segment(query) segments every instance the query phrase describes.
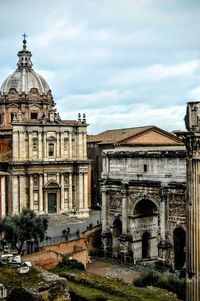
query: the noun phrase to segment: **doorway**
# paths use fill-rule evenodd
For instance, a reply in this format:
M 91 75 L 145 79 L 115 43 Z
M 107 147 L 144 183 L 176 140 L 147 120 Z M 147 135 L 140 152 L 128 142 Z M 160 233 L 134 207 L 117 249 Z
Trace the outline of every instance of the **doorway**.
M 56 198 L 57 194 L 55 193 L 48 193 L 48 213 L 56 213 L 57 211 L 57 200 Z
M 175 269 L 178 270 L 182 268 L 184 266 L 185 262 L 185 255 L 186 237 L 186 232 L 180 227 L 179 227 L 175 229 L 173 233 L 174 245 L 174 261 Z
M 150 233 L 148 232 L 144 232 L 142 236 L 142 258 L 149 258 L 150 256 Z

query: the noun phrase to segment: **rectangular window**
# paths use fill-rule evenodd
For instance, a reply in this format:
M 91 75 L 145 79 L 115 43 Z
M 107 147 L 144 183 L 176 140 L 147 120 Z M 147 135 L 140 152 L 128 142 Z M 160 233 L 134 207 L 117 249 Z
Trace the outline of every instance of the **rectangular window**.
M 147 170 L 147 166 L 148 165 L 144 164 L 144 171 L 146 174 Z
M 38 113 L 32 112 L 31 115 L 31 119 L 33 120 L 37 120 L 38 118 Z
M 49 156 L 54 156 L 54 144 L 53 143 L 49 143 Z
M 10 122 L 12 122 L 15 114 L 17 114 L 15 112 L 11 112 L 10 115 Z

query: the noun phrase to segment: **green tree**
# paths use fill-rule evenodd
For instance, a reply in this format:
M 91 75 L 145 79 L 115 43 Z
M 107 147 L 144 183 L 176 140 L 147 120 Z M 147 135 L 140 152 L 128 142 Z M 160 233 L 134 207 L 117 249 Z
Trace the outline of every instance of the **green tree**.
M 21 213 L 17 215 L 9 216 L 4 217 L 0 222 L 0 233 L 4 235 L 4 239 L 11 244 L 17 249 L 19 254 L 21 254 L 25 241 L 33 239 L 36 241 L 40 241 L 44 240 L 45 234 L 48 227 L 48 220 L 46 217 L 37 215 L 33 210 L 27 209 L 23 209 Z

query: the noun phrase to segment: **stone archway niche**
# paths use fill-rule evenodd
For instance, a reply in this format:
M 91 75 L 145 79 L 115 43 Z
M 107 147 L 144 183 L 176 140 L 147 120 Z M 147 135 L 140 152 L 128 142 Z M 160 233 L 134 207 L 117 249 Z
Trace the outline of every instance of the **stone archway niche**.
M 174 265 L 176 270 L 179 270 L 184 266 L 185 262 L 185 255 L 186 237 L 186 233 L 184 229 L 180 227 L 178 227 L 173 231 L 174 249 Z

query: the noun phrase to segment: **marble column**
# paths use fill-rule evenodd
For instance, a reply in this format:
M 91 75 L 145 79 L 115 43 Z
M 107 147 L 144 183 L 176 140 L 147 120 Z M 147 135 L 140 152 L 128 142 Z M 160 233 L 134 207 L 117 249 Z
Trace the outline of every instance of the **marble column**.
M 31 210 L 33 210 L 33 177 L 31 174 L 29 177 L 29 205 Z
M 22 159 L 26 159 L 27 153 L 26 155 L 25 149 L 25 145 L 24 132 L 19 132 L 19 143 L 20 151 L 19 149 L 20 159 L 24 160 Z
M 69 173 L 69 198 L 68 196 L 69 202 L 69 209 L 70 211 L 73 207 L 72 192 L 72 175 L 73 174 Z
M 87 133 L 83 132 L 83 153 L 84 159 L 87 159 L 87 139 L 86 134 Z
M 43 136 L 44 134 L 43 139 L 43 153 L 44 159 L 47 159 L 48 155 L 47 157 L 47 132 L 44 132 Z
M 18 176 L 13 176 L 12 181 L 12 202 L 13 214 L 17 214 L 19 211 L 19 187 Z
M 64 203 L 65 199 L 64 192 L 64 174 L 61 174 L 61 208 L 59 209 L 64 210 Z
M 24 208 L 28 207 L 27 206 L 26 199 L 26 179 L 24 175 L 21 175 L 19 178 L 19 186 L 20 188 L 19 193 L 20 191 L 19 196 L 19 203 L 20 211 Z
M 57 132 L 56 147 L 56 157 L 57 159 L 60 158 L 60 134 L 61 133 Z

